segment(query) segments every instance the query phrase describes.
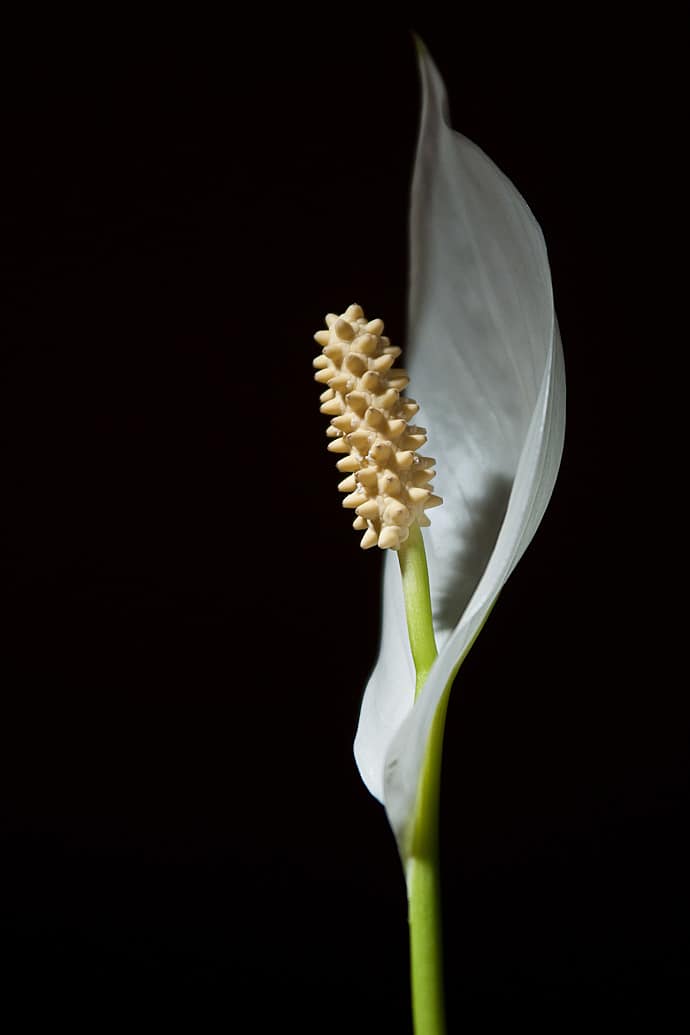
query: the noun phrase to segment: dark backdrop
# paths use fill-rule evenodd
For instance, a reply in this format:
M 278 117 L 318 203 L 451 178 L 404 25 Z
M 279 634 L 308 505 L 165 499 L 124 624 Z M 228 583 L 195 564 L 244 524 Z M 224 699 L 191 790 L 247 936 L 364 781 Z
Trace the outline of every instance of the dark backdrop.
M 418 83 L 406 22 L 368 29 L 344 16 L 341 22 L 228 30 L 215 25 L 77 26 L 7 39 L 3 102 L 1 426 L 2 430 L 3 778 L 0 788 L 0 908 L 5 982 L 29 1014 L 46 1006 L 54 1017 L 86 1016 L 95 1032 L 113 1017 L 195 1016 L 193 1030 L 409 1031 L 405 896 L 401 870 L 383 812 L 361 785 L 351 754 L 361 692 L 376 653 L 380 556 L 362 552 L 342 510 L 312 377 L 313 335 L 326 312 L 358 301 L 404 345 L 407 202 L 418 115 Z M 661 52 L 639 25 L 633 43 L 619 25 L 607 36 L 567 22 L 546 34 L 453 30 L 443 19 L 415 19 L 448 84 L 454 124 L 486 150 L 523 192 L 546 233 L 567 364 L 570 420 L 562 470 L 549 512 L 457 680 L 448 722 L 442 823 L 450 1030 L 481 1030 L 507 1018 L 557 1031 L 580 1015 L 603 1024 L 670 1007 L 686 978 L 680 679 L 665 674 L 663 639 L 644 602 L 651 555 L 639 511 L 639 466 L 649 469 L 638 403 L 649 351 L 637 305 L 646 221 L 643 133 L 658 125 L 649 65 Z

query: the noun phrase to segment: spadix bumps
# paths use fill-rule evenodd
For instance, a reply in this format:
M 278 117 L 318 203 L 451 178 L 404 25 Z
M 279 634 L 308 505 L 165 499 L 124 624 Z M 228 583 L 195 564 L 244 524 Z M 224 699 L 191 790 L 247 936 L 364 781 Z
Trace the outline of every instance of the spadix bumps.
M 363 531 L 361 546 L 397 549 L 408 538 L 410 526 L 416 521 L 420 525 L 431 524 L 424 511 L 441 503 L 441 498 L 431 493 L 434 459 L 418 456 L 415 451 L 426 442 L 425 429 L 408 423 L 420 409 L 414 400 L 400 397 L 409 380 L 404 370 L 393 366 L 401 351 L 382 335 L 383 323 L 379 318 L 368 322 L 360 306 L 352 305 L 340 317 L 334 314 L 326 315 L 327 330 L 321 330 L 313 336 L 324 352 L 313 361 L 317 371 L 314 379 L 328 386 L 321 396 L 321 412 L 332 417 L 327 433 L 332 440 L 328 447 L 331 452 L 343 454 L 336 467 L 346 475 L 337 488 L 346 495 L 342 506 L 355 510 L 354 528 Z

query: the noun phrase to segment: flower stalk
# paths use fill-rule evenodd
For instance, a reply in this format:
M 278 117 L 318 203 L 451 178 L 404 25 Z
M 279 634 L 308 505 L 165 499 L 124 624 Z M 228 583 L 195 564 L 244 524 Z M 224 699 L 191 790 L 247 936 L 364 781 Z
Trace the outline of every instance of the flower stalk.
M 445 1035 L 445 1024 L 439 834 L 440 793 L 443 739 L 448 692 L 436 712 L 427 745 L 414 820 L 410 855 L 407 864 L 408 919 L 410 943 L 410 964 L 413 1018 L 415 1035 Z M 400 564 L 410 645 L 416 672 L 415 697 L 420 693 L 437 653 L 433 627 L 428 572 L 422 534 L 418 526 L 414 526 L 398 554 Z

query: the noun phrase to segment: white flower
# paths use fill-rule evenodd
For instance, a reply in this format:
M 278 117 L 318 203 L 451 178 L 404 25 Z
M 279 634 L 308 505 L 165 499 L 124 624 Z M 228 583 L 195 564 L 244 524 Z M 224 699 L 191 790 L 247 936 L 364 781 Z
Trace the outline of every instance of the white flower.
M 436 711 L 498 595 L 534 535 L 550 498 L 561 458 L 565 423 L 565 381 L 562 351 L 554 310 L 549 264 L 541 230 L 525 202 L 504 174 L 472 143 L 449 127 L 444 85 L 427 51 L 420 45 L 423 105 L 411 200 L 411 269 L 407 343 L 403 354 L 437 466 L 437 490 L 445 501 L 424 533 L 429 568 L 434 624 L 439 652 L 421 694 L 414 700 L 415 673 L 410 651 L 398 559 L 388 551 L 384 561 L 383 616 L 379 656 L 366 688 L 355 743 L 356 761 L 367 787 L 385 806 L 404 860 L 408 857 L 419 782 L 430 727 Z

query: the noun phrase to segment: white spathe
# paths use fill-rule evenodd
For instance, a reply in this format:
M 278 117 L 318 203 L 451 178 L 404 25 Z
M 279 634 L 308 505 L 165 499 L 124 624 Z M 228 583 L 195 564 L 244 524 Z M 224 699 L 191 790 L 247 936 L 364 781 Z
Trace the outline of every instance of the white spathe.
M 502 588 L 535 533 L 550 498 L 561 459 L 565 425 L 565 380 L 562 349 L 555 316 L 549 265 L 542 233 L 528 206 L 504 174 L 474 144 L 450 128 L 444 84 L 426 49 L 418 46 L 423 95 L 420 133 L 415 163 L 410 216 L 410 288 L 407 344 L 403 354 L 414 394 L 422 408 L 418 419 L 428 430 L 430 454 L 437 458 L 436 490 L 445 500 L 424 532 L 439 655 L 416 702 L 414 698 L 414 668 L 410 652 L 398 559 L 388 550 L 384 562 L 382 631 L 379 655 L 365 691 L 355 743 L 355 756 L 361 775 L 372 794 L 383 803 L 405 860 L 428 734 L 439 701 Z

